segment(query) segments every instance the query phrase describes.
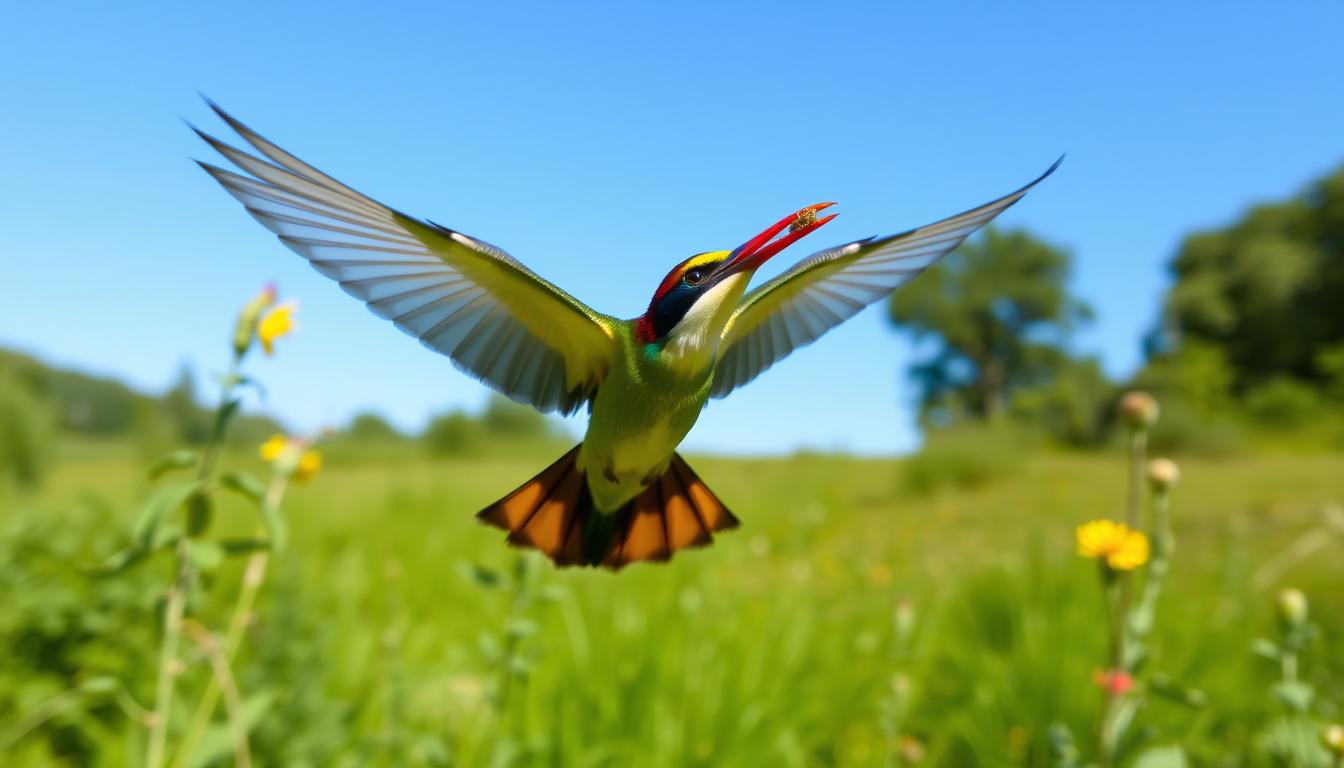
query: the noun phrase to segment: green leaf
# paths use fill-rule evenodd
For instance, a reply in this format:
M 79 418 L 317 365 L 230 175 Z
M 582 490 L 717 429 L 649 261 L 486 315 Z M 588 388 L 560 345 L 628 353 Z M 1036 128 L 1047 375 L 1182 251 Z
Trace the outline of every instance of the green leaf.
M 1122 744 L 1138 710 L 1140 699 L 1135 696 L 1127 696 L 1121 698 L 1115 703 L 1113 713 L 1108 722 L 1103 723 L 1101 727 L 1107 732 L 1107 743 L 1118 745 Z
M 1279 717 L 1273 721 L 1257 736 L 1256 745 L 1276 759 L 1275 765 L 1285 765 L 1326 768 L 1332 764 L 1331 757 L 1322 743 L 1320 737 L 1322 724 L 1303 716 Z
M 271 549 L 277 553 L 283 550 L 287 542 L 287 525 L 280 510 L 276 505 L 263 501 L 260 507 L 262 521 L 268 532 L 271 544 Z
M 148 550 L 144 547 L 137 545 L 120 550 L 107 558 L 104 562 L 88 569 L 90 573 L 96 576 L 108 576 L 120 573 L 141 561 L 148 554 Z
M 267 390 L 259 381 L 251 377 L 243 375 L 238 375 L 235 379 L 235 383 L 239 386 L 249 386 L 254 388 L 257 392 L 259 397 L 263 402 L 267 397 Z
M 217 412 L 213 428 L 213 440 L 222 440 L 229 423 L 238 410 L 241 404 L 241 400 L 235 398 L 221 405 Z
M 104 695 L 114 693 L 119 689 L 121 685 L 120 681 L 113 677 L 104 675 L 87 678 L 78 685 L 78 689 L 86 694 L 95 695 Z
M 1057 768 L 1071 768 L 1078 765 L 1080 754 L 1073 734 L 1067 724 L 1058 721 L 1051 724 L 1049 728 L 1049 737 L 1052 755 L 1055 759 Z
M 494 661 L 500 658 L 502 654 L 502 649 L 497 638 L 488 632 L 482 632 L 477 639 L 477 646 L 479 651 L 487 661 Z
M 158 527 L 148 547 L 149 551 L 154 551 L 175 546 L 178 540 L 182 535 L 182 529 L 177 524 L 170 522 L 165 522 Z
M 165 518 L 185 503 L 202 486 L 198 480 L 190 482 L 166 484 L 155 491 L 145 503 L 134 526 L 132 535 L 141 548 L 151 548 L 158 530 Z
M 1133 768 L 1186 768 L 1189 764 L 1183 749 L 1177 745 L 1148 748 L 1137 756 L 1133 764 Z
M 147 475 L 150 480 L 156 480 L 164 474 L 171 471 L 190 468 L 197 465 L 200 457 L 197 452 L 189 450 L 178 450 L 167 454 L 155 460 L 147 471 Z
M 187 499 L 186 507 L 187 515 L 186 530 L 190 536 L 198 536 L 202 534 L 208 529 L 212 514 L 212 500 L 203 490 L 199 490 Z
M 458 570 L 465 579 L 478 586 L 488 589 L 496 589 L 502 586 L 504 581 L 502 574 L 492 568 L 474 563 L 463 562 L 458 565 Z
M 1151 676 L 1148 681 L 1148 690 L 1160 697 L 1194 709 L 1201 708 L 1208 705 L 1208 696 L 1202 690 L 1185 687 L 1173 681 L 1165 674 L 1158 673 Z
M 537 623 L 528 619 L 516 618 L 508 621 L 505 630 L 507 636 L 516 639 L 526 638 L 535 635 L 539 628 Z
M 220 482 L 223 487 L 236 492 L 257 503 L 261 503 L 265 496 L 265 487 L 255 477 L 248 473 L 234 470 L 223 473 L 220 477 Z
M 1272 689 L 1276 698 L 1291 709 L 1297 712 L 1306 712 L 1309 708 L 1314 697 L 1314 689 L 1308 684 L 1299 681 L 1289 682 L 1285 681 L 1275 684 Z
M 212 541 L 193 539 L 188 544 L 187 550 L 189 559 L 198 570 L 205 573 L 209 573 L 215 571 L 223 561 L 225 554 L 224 549 L 217 543 Z
M 252 553 L 252 552 L 269 550 L 272 544 L 269 540 L 258 538 L 232 538 L 230 539 L 222 539 L 218 543 L 225 554 L 229 556 Z
M 200 768 L 221 762 L 221 758 L 233 752 L 233 734 L 226 720 L 206 729 L 195 750 L 184 762 L 190 768 Z M 267 689 L 244 698 L 240 703 L 238 717 L 244 733 L 250 733 L 271 708 L 275 698 L 275 694 Z
M 1273 642 L 1267 639 L 1261 638 L 1257 638 L 1251 642 L 1250 650 L 1255 655 L 1277 662 L 1281 659 L 1282 653 L 1281 649 Z

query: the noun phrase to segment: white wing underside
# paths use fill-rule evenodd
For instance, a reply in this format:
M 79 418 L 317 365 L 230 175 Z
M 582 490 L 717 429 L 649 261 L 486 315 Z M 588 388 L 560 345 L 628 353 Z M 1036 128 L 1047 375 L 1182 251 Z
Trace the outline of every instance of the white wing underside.
M 535 274 L 500 249 L 451 230 L 404 216 L 341 184 L 259 136 L 211 104 L 215 109 L 266 161 L 197 132 L 245 175 L 201 164 L 259 222 L 278 236 L 281 241 L 369 308 L 430 348 L 451 358 L 459 368 L 513 399 L 546 411 L 572 412 L 590 399 L 609 368 L 616 347 L 605 318 Z
M 961 244 L 965 239 L 1023 197 L 1028 191 L 1057 168 L 1058 160 L 1041 177 L 1013 193 L 959 215 L 898 235 L 860 240 L 816 253 L 802 260 L 782 274 L 748 293 L 729 321 L 723 335 L 711 395 L 719 399 L 747 383 L 794 350 L 812 342 L 869 305 L 884 298 Z

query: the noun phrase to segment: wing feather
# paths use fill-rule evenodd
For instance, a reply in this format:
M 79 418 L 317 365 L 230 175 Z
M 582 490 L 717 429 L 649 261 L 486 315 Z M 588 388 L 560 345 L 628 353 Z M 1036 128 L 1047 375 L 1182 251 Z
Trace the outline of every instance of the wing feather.
M 438 225 L 405 216 L 357 192 L 268 141 L 212 103 L 211 107 L 260 157 L 195 131 L 242 174 L 201 162 L 201 166 L 263 226 L 375 313 L 454 361 L 458 367 L 512 398 L 546 411 L 572 412 L 589 400 L 611 366 L 618 348 L 612 329 L 615 321 L 590 309 L 495 246 Z
M 723 336 L 711 396 L 720 398 L 750 381 L 798 347 L 803 347 L 871 304 L 887 296 L 962 243 L 969 236 L 1019 200 L 1058 167 L 1062 158 L 1038 178 L 1017 191 L 974 209 L 927 226 L 890 236 L 867 238 L 822 251 L 805 258 L 779 276 L 748 293 L 730 319 Z

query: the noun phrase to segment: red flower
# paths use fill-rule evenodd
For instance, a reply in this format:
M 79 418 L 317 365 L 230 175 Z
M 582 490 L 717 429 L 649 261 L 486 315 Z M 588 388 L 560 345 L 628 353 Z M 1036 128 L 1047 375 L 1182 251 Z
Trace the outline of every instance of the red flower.
M 1095 684 L 1112 696 L 1120 696 L 1132 690 L 1135 686 L 1135 680 L 1129 673 L 1123 670 L 1103 670 L 1099 669 L 1094 671 L 1093 679 Z

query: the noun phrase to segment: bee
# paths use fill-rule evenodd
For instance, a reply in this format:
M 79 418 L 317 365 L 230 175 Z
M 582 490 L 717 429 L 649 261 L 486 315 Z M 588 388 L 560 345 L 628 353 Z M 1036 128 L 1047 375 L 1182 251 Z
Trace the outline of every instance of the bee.
M 815 209 L 811 208 L 807 208 L 798 212 L 789 226 L 789 232 L 795 232 L 813 224 L 817 221 L 817 213 Z

